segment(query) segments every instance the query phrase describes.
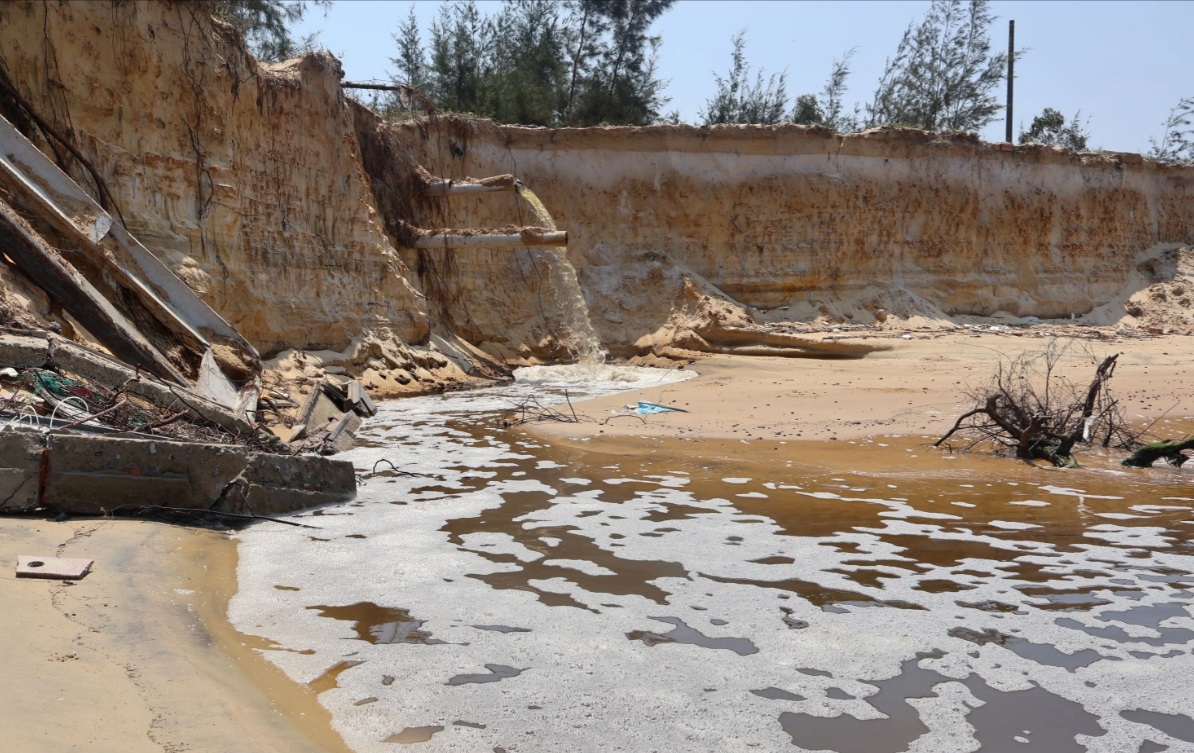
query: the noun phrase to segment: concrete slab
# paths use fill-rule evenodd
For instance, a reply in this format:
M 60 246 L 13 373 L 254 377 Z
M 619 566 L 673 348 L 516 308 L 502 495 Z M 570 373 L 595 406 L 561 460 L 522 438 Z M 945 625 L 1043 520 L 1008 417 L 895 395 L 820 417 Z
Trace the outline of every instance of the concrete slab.
M 58 579 L 64 580 L 81 578 L 89 572 L 94 562 L 90 559 L 47 557 L 32 555 L 18 555 L 16 574 L 18 578 Z
M 356 492 L 355 471 L 351 463 L 315 456 L 285 456 L 260 453 L 254 454 L 244 476 L 250 485 L 244 501 L 250 509 L 240 509 L 230 506 L 240 500 L 230 500 L 225 509 L 232 512 L 267 514 L 285 513 L 319 505 L 351 500 Z
M 219 498 L 227 485 L 234 481 L 248 464 L 250 453 L 241 447 L 205 444 L 89 436 L 61 433 L 48 436 L 49 460 L 42 503 L 49 508 L 85 514 L 103 514 L 124 506 L 156 505 L 191 508 L 206 507 Z
M 49 360 L 50 342 L 46 337 L 6 334 L 0 339 L 0 367 L 13 367 L 18 369 L 33 368 L 44 368 Z
M 352 463 L 311 455 L 290 456 L 249 452 L 244 447 L 72 433 L 42 434 L 36 431 L 8 429 L 0 433 L 0 512 L 12 513 L 44 508 L 76 514 L 100 515 L 155 506 L 192 509 L 213 509 L 240 514 L 281 514 L 353 498 L 357 486 Z
M 38 506 L 38 482 L 42 460 L 44 436 L 35 431 L 8 429 L 0 433 L 0 512 L 22 512 L 32 510 Z

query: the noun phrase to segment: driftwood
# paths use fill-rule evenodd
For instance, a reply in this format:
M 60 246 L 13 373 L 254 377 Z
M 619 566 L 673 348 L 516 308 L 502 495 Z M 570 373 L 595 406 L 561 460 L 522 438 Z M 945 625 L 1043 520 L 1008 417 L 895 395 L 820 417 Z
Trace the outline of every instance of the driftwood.
M 1109 356 L 1100 363 L 1092 380 L 1084 392 L 1080 392 L 1055 374 L 1054 370 L 1065 350 L 1052 345 L 1045 352 L 1021 355 L 1009 365 L 1002 364 L 985 389 L 972 393 L 979 405 L 958 418 L 953 427 L 933 445 L 939 447 L 957 434 L 966 437 L 971 448 L 984 442 L 1012 449 L 1017 457 L 1025 461 L 1045 460 L 1056 466 L 1077 466 L 1073 448 L 1080 442 L 1089 444 L 1101 436 L 1103 446 L 1126 446 L 1134 444 L 1135 438 L 1125 427 L 1117 403 L 1106 387 L 1114 372 L 1119 354 Z
M 1122 461 L 1122 465 L 1128 467 L 1147 468 L 1152 466 L 1157 460 L 1162 459 L 1179 468 L 1191 457 L 1183 453 L 1187 450 L 1194 450 L 1194 438 L 1187 438 L 1182 440 L 1166 440 L 1145 445 L 1139 448 L 1128 457 Z

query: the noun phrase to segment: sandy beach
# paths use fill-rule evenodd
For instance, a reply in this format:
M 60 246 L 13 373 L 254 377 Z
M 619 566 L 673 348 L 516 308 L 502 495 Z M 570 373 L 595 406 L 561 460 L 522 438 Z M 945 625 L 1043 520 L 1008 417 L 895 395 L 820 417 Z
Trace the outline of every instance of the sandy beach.
M 346 751 L 311 690 L 295 685 L 251 648 L 262 648 L 228 626 L 225 605 L 235 589 L 236 546 L 224 533 L 135 520 L 76 520 L 60 522 L 31 518 L 0 519 L 0 562 L 4 563 L 0 653 L 6 680 L 0 694 L 7 722 L 0 727 L 0 749 L 14 753 L 216 751 Z M 93 571 L 77 582 L 14 578 L 17 554 L 94 558 Z
M 0 729 L 0 748 L 12 751 L 347 751 L 312 689 L 292 682 L 257 652 L 271 646 L 232 630 L 225 614 L 236 583 L 236 545 L 223 533 L 133 520 L 76 520 L 6 519 L 0 522 L 0 559 L 9 565 L 4 576 L 5 607 L 0 623 L 8 637 L 0 654 L 8 678 L 2 698 L 11 718 L 22 721 Z M 686 453 L 720 452 L 732 442 L 748 457 L 753 442 L 816 442 L 807 449 L 823 463 L 847 463 L 850 455 L 834 452 L 834 444 L 874 436 L 937 437 L 967 405 L 961 389 L 984 379 L 1001 356 L 1042 346 L 1042 340 L 983 334 L 916 335 L 912 340 L 892 339 L 892 349 L 854 360 L 711 357 L 690 366 L 700 377 L 661 388 L 576 403 L 582 423 L 539 423 L 533 429 L 556 444 L 629 454 L 664 445 Z M 1166 337 L 1090 343 L 1089 352 L 1076 343 L 1065 360 L 1068 371 L 1079 384 L 1090 377 L 1092 357 L 1123 353 L 1112 384 L 1131 420 L 1143 426 L 1169 411 L 1153 428 L 1158 437 L 1189 431 L 1194 410 L 1194 387 L 1186 377 L 1194 358 L 1191 337 Z M 77 583 L 15 579 L 11 566 L 19 553 L 95 558 L 94 571 Z M 671 405 L 689 412 L 630 417 L 624 407 L 639 399 Z
M 536 423 L 534 430 L 557 441 L 643 437 L 653 439 L 823 441 L 857 439 L 873 435 L 941 437 L 961 413 L 975 406 L 965 395 L 968 386 L 981 386 L 1002 359 L 1046 347 L 1047 337 L 965 333 L 910 333 L 907 341 L 898 335 L 861 341 L 891 347 L 857 359 L 833 359 L 713 356 L 690 365 L 701 377 L 658 389 L 605 397 L 574 406 L 584 419 L 578 423 Z M 1105 339 L 1072 340 L 1062 363 L 1062 375 L 1085 388 L 1099 360 L 1112 353 L 1122 353 L 1109 388 L 1120 397 L 1128 420 L 1139 427 L 1158 419 L 1152 433 L 1181 436 L 1194 416 L 1194 386 L 1188 378 L 1194 363 L 1194 338 L 1182 336 L 1125 339 L 1109 336 Z M 640 400 L 661 403 L 688 411 L 642 416 L 629 415 L 626 406 Z

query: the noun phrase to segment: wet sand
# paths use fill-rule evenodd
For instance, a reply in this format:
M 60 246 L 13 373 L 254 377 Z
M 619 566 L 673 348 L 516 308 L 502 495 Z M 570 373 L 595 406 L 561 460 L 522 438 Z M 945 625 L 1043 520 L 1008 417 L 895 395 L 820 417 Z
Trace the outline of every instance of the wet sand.
M 225 615 L 236 584 L 236 544 L 221 534 L 136 521 L 70 521 L 0 519 L 0 560 L 11 564 L 19 552 L 95 557 L 95 571 L 74 585 L 14 579 L 11 568 L 4 575 L 5 606 L 0 623 L 8 637 L 0 654 L 7 677 L 3 701 L 15 723 L 0 728 L 0 750 L 158 751 L 165 749 L 217 751 L 347 751 L 316 696 L 337 684 L 335 674 L 306 686 L 293 681 L 258 652 L 288 650 L 232 630 Z M 603 456 L 653 456 L 663 469 L 679 460 L 717 470 L 717 476 L 750 476 L 749 468 L 781 461 L 826 472 L 876 474 L 903 482 L 944 472 L 949 458 L 923 453 L 924 437 L 940 435 L 964 406 L 959 390 L 966 382 L 985 378 L 1001 352 L 1042 344 L 1011 337 L 952 335 L 897 343 L 897 349 L 858 360 L 836 361 L 715 357 L 694 364 L 701 379 L 577 404 L 578 412 L 601 419 L 639 398 L 678 406 L 691 412 L 577 424 L 540 424 L 531 428 L 557 445 L 555 456 L 589 457 L 595 475 Z M 1194 411 L 1194 386 L 1187 377 L 1194 357 L 1193 338 L 1165 338 L 1094 344 L 1095 356 L 1123 352 L 1112 387 L 1125 399 L 1130 417 L 1144 424 L 1169 410 L 1155 430 L 1188 431 Z M 1071 520 L 1051 519 L 1060 508 L 1032 518 L 1060 538 L 1080 530 Z M 683 639 L 681 626 L 669 622 L 639 636 L 646 643 Z M 774 507 L 746 496 L 734 502 L 743 513 L 777 517 Z M 864 445 L 883 458 L 859 463 L 857 453 L 843 454 L 834 441 Z M 470 528 L 516 531 L 518 524 L 452 525 L 452 536 L 467 536 Z M 1075 380 L 1081 382 L 1093 371 L 1084 354 L 1074 351 Z M 646 573 L 620 573 L 616 579 L 628 588 L 643 581 Z M 591 551 L 588 566 L 608 567 L 616 563 Z M 966 464 L 984 467 L 1009 461 L 972 457 Z M 526 588 L 536 570 L 530 566 L 514 588 Z M 982 527 L 990 516 L 974 511 L 966 518 Z M 875 435 L 906 435 L 903 441 L 864 440 Z M 991 479 L 1006 472 L 993 467 L 975 471 Z M 835 519 L 824 532 L 847 525 Z
M 1053 469 L 980 454 L 952 455 L 929 450 L 917 424 L 902 438 L 838 434 L 838 441 L 758 437 L 768 417 L 759 415 L 747 440 L 730 420 L 697 439 L 671 428 L 643 441 L 637 432 L 542 440 L 541 425 L 505 427 L 498 407 L 518 398 L 462 394 L 390 404 L 363 430 L 364 445 L 348 454 L 363 476 L 357 502 L 297 517 L 319 532 L 263 523 L 242 536 L 242 589 L 230 607 L 236 624 L 278 642 L 270 658 L 296 680 L 316 689 L 357 751 L 388 751 L 396 743 L 418 743 L 421 751 L 509 751 L 829 749 L 845 753 L 977 750 L 1090 751 L 1187 750 L 1194 741 L 1189 668 L 1194 638 L 1189 471 L 1121 469 L 1114 453 L 1089 452 L 1079 469 Z M 828 385 L 845 397 L 864 379 L 913 372 L 920 351 L 875 372 L 876 361 L 822 362 L 713 359 L 696 367 L 731 389 L 746 381 L 765 404 L 791 369 L 822 375 L 801 385 L 818 388 L 828 368 L 848 370 Z M 1145 408 L 1179 384 L 1185 356 L 1136 349 L 1155 384 L 1130 379 L 1118 386 Z M 890 422 L 902 405 L 878 399 L 850 420 Z M 705 379 L 648 390 L 642 399 L 690 398 Z M 1168 427 L 1179 432 L 1186 413 L 1178 406 Z M 625 393 L 598 400 L 617 407 L 631 400 Z M 592 414 L 594 402 L 576 401 L 577 411 Z M 730 419 L 715 392 L 705 398 Z
M 1 664 L 6 681 L 0 687 L 0 704 L 5 710 L 5 723 L 0 726 L 0 750 L 27 753 L 205 751 L 346 752 L 314 693 L 293 683 L 251 649 L 255 642 L 231 629 L 225 612 L 236 583 L 236 546 L 225 534 L 143 521 L 86 519 L 59 522 L 26 518 L 1 518 L 0 523 L 0 593 Z M 93 571 L 76 583 L 15 578 L 17 554 L 94 558 Z

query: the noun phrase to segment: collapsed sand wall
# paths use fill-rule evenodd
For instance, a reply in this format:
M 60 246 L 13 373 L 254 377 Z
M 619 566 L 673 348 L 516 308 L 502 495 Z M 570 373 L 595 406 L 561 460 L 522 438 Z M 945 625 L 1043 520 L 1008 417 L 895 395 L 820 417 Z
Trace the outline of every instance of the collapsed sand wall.
M 1046 318 L 1081 316 L 1101 307 L 1103 319 L 1117 315 L 1105 305 L 1123 296 L 1140 255 L 1168 244 L 1194 244 L 1194 169 L 1160 166 L 1131 154 L 1077 155 L 1045 147 L 1019 147 L 1013 153 L 970 137 L 888 129 L 846 136 L 799 126 L 758 126 L 547 129 L 441 119 L 406 126 L 402 138 L 430 171 L 452 178 L 513 172 L 537 192 L 571 236 L 570 253 L 576 260 L 598 331 L 625 344 L 652 331 L 684 292 L 673 278 L 696 275 L 742 304 L 803 321 L 821 316 L 873 323 L 872 313 L 935 316 L 1008 314 Z M 509 197 L 451 200 L 451 220 L 460 226 L 516 221 Z M 467 257 L 459 258 L 461 274 L 468 277 Z M 427 211 L 420 220 L 436 221 L 436 212 Z M 517 274 L 504 281 L 517 288 Z
M 372 208 L 348 105 L 339 86 L 340 66 L 331 56 L 318 55 L 276 66 L 258 65 L 229 28 L 212 20 L 202 4 L 183 2 L 13 2 L 0 5 L 0 63 L 23 97 L 97 167 L 130 230 L 265 354 L 293 347 L 342 349 L 363 332 L 411 343 L 425 341 L 429 322 L 422 299 L 407 281 L 409 272 L 388 241 Z M 68 158 L 73 176 L 94 190 L 86 171 Z M 47 154 L 64 150 L 26 128 Z

